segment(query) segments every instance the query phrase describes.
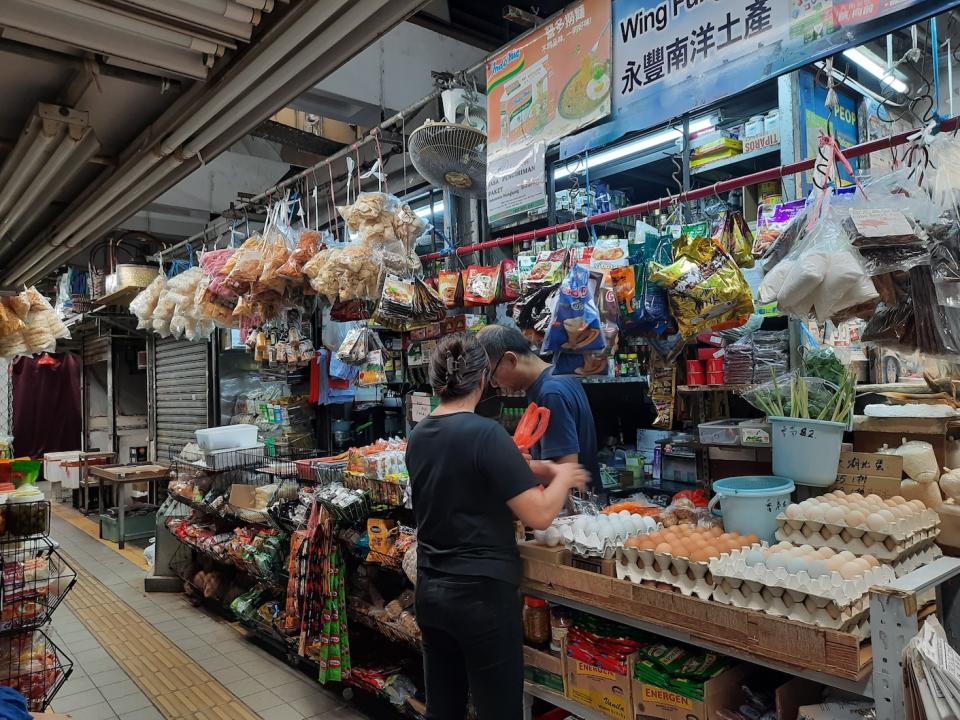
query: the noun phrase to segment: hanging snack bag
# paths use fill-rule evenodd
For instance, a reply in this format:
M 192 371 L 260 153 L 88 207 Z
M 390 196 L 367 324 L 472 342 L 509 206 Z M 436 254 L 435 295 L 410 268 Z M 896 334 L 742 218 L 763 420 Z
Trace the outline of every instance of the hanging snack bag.
M 590 274 L 585 266 L 575 265 L 561 285 L 559 297 L 544 341 L 543 350 L 557 352 L 564 350 L 572 352 L 585 352 L 603 350 L 604 344 L 599 315 L 590 286 Z
M 675 261 L 666 267 L 653 263 L 650 279 L 664 286 L 669 296 L 671 312 L 677 321 L 681 334 L 686 338 L 728 322 L 738 322 L 754 312 L 752 292 L 741 271 L 732 257 L 721 245 L 702 235 L 683 235 L 674 244 Z
M 235 287 L 253 284 L 258 281 L 263 269 L 263 240 L 258 234 L 247 239 L 228 261 L 224 268 L 227 272 L 227 278 Z
M 299 234 L 296 246 L 284 264 L 277 269 L 277 274 L 285 279 L 298 282 L 303 280 L 303 268 L 306 263 L 317 254 L 323 245 L 320 232 L 312 229 L 302 229 Z
M 741 268 L 752 268 L 755 263 L 753 252 L 753 235 L 740 212 L 728 209 L 723 212 L 714 237 L 727 251 Z
M 451 271 L 441 270 L 438 274 L 438 290 L 443 303 L 446 308 L 455 308 L 461 306 L 464 300 L 464 290 L 462 273 L 459 271 Z
M 367 354 L 364 364 L 361 367 L 357 380 L 357 386 L 367 386 L 385 384 L 387 381 L 384 367 L 383 354 L 383 350 L 375 350 Z
M 500 268 L 501 276 L 500 281 L 501 299 L 510 302 L 516 301 L 520 295 L 520 280 L 518 267 L 516 261 L 511 259 L 505 259 L 500 264 Z
M 499 266 L 492 267 L 472 265 L 468 268 L 464 296 L 465 302 L 476 305 L 490 305 L 496 301 L 500 274 Z
M 559 283 L 563 280 L 563 274 L 568 258 L 568 250 L 558 250 L 554 251 L 544 251 L 539 254 L 535 263 L 526 279 L 524 288 L 537 287 Z

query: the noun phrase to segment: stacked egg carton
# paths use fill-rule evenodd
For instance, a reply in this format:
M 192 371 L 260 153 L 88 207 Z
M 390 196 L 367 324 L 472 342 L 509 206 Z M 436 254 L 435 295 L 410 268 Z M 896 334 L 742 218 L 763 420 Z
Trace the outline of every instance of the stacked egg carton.
M 629 543 L 617 550 L 616 572 L 619 579 L 628 579 L 636 584 L 649 583 L 665 584 L 680 591 L 685 596 L 695 596 L 704 600 L 710 599 L 714 590 L 714 580 L 709 570 L 710 559 L 730 552 L 734 547 L 757 546 L 755 537 L 742 538 L 734 533 L 727 533 L 711 536 L 709 530 L 697 531 L 710 539 L 693 551 L 681 546 L 679 553 L 675 543 L 668 538 L 656 538 L 654 534 L 648 536 L 653 541 Z
M 594 557 L 606 559 L 613 558 L 617 548 L 623 545 L 628 539 L 659 529 L 659 524 L 651 517 L 630 513 L 625 510 L 618 513 L 607 515 L 580 515 L 557 519 L 551 527 L 544 531 L 534 531 L 534 541 L 553 547 L 561 543 L 575 554 L 585 557 Z
M 714 601 L 720 602 L 822 627 L 853 633 L 862 639 L 868 634 L 869 588 L 874 585 L 885 584 L 896 578 L 893 569 L 869 555 L 858 558 L 848 551 L 834 552 L 829 548 L 814 549 L 810 544 L 797 547 L 784 541 L 770 548 L 757 548 L 734 552 L 711 561 L 710 569 L 715 581 Z
M 918 500 L 908 501 L 898 496 L 884 500 L 875 495 L 845 494 L 840 490 L 788 506 L 778 517 L 777 539 L 798 545 L 802 544 L 849 551 L 856 555 L 872 555 L 884 562 L 895 566 L 912 556 L 916 558 L 920 550 L 933 544 L 939 531 L 940 516 Z

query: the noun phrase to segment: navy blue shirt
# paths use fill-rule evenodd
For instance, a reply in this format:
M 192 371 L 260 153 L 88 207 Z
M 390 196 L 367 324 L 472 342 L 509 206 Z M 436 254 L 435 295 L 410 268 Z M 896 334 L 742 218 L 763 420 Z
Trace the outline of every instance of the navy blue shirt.
M 547 368 L 526 392 L 527 400 L 549 409 L 551 414 L 547 430 L 540 442 L 532 448 L 531 455 L 536 459 L 549 460 L 576 453 L 579 463 L 593 476 L 593 490 L 602 490 L 597 452 L 596 430 L 591 409 L 585 391 L 578 381 L 570 377 L 554 376 L 552 368 Z

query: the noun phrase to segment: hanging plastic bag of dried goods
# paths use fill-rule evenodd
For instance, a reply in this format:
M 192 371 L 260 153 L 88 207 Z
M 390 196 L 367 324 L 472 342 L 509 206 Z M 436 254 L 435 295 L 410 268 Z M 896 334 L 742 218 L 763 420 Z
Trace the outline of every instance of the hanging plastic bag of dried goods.
M 277 204 L 272 217 L 274 222 L 268 221 L 268 226 L 264 231 L 264 256 L 263 265 L 259 281 L 260 285 L 281 294 L 286 286 L 288 280 L 279 274 L 279 270 L 288 261 L 291 251 L 297 246 L 297 236 L 290 226 L 288 216 L 287 200 L 285 199 Z
M 924 354 L 955 360 L 960 351 L 960 307 L 943 305 L 938 302 L 937 293 L 931 267 L 919 265 L 910 270 L 910 291 L 916 328 L 916 347 Z
M 589 352 L 603 349 L 604 343 L 598 310 L 590 286 L 590 272 L 585 266 L 578 264 L 573 266 L 561 285 L 560 291 L 550 324 L 544 340 L 543 349 L 550 352 Z
M 741 268 L 754 268 L 755 261 L 753 253 L 753 235 L 746 223 L 741 212 L 725 206 L 712 230 L 713 238 L 719 242 L 734 259 Z
M 304 279 L 304 267 L 327 243 L 327 237 L 330 233 L 304 228 L 299 233 L 296 246 L 285 263 L 277 269 L 277 274 L 290 281 L 299 282 Z
M 372 329 L 365 325 L 358 325 L 347 334 L 337 351 L 337 358 L 346 365 L 362 365 L 371 351 L 384 349 L 378 335 Z
M 865 270 L 871 275 L 878 275 L 929 263 L 930 242 L 925 227 L 936 223 L 939 213 L 924 191 L 909 177 L 909 168 L 875 177 L 863 179 L 863 191 L 854 195 L 849 209 L 840 213 L 842 227 L 852 245 L 858 252 Z
M 248 287 L 258 281 L 263 270 L 264 254 L 264 246 L 263 239 L 259 234 L 255 234 L 246 240 L 229 259 L 224 268 L 227 272 L 227 280 L 232 283 L 234 287 Z
M 24 326 L 23 322 L 9 305 L 6 299 L 0 299 L 0 339 L 10 336 L 21 331 Z
M 664 287 L 669 297 L 671 312 L 683 337 L 688 338 L 700 332 L 721 326 L 735 326 L 743 323 L 754 311 L 752 293 L 739 267 L 723 247 L 695 230 L 689 234 L 684 234 L 673 244 L 674 260 L 670 265 L 651 264 L 650 279 Z
M 166 286 L 166 277 L 161 271 L 152 282 L 132 300 L 129 307 L 130 311 L 138 320 L 137 329 L 149 329 L 152 325 L 152 316 L 160 297 Z
M 820 219 L 813 228 L 796 241 L 787 257 L 768 270 L 759 288 L 759 300 L 763 303 L 777 301 L 780 311 L 801 318 L 815 312 L 818 322 L 824 322 L 842 311 L 876 301 L 878 296 L 872 282 L 862 266 L 858 251 L 850 246 L 849 239 L 841 227 L 842 220 L 848 216 L 852 198 L 837 198 L 828 193 L 824 198 Z

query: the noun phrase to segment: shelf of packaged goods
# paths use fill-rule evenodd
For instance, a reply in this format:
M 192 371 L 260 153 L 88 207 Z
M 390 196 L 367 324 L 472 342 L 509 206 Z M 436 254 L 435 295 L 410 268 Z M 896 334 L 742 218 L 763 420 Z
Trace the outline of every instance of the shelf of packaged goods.
M 743 153 L 726 158 L 721 159 L 691 169 L 691 175 L 696 175 L 705 173 L 723 168 L 728 168 L 732 171 L 731 166 L 757 159 L 780 151 L 780 144 L 774 144 L 747 153 Z
M 620 377 L 608 376 L 572 376 L 579 380 L 584 384 L 621 384 L 644 383 L 648 383 L 648 376 L 624 376 Z
M 725 392 L 742 393 L 753 389 L 758 386 L 754 384 L 733 384 L 729 385 L 681 385 L 677 387 L 677 392 L 686 394 L 695 393 L 718 392 Z
M 230 556 L 222 556 L 196 544 L 174 535 L 175 539 L 181 544 L 218 563 L 232 567 L 238 571 L 243 573 L 255 580 L 284 592 L 287 588 L 289 579 L 289 575 L 284 570 L 270 576 L 265 575 L 241 563 L 237 562 Z
M 583 720 L 609 720 L 609 716 L 596 711 L 573 700 L 562 694 L 531 682 L 524 682 L 525 701 L 524 706 L 524 720 L 532 720 L 532 706 L 533 698 L 540 699 L 575 715 Z

